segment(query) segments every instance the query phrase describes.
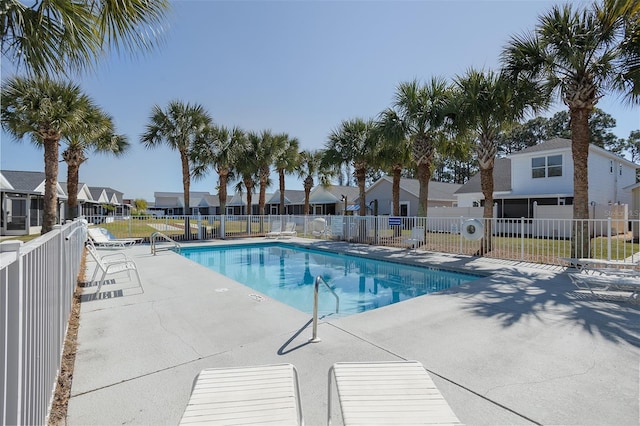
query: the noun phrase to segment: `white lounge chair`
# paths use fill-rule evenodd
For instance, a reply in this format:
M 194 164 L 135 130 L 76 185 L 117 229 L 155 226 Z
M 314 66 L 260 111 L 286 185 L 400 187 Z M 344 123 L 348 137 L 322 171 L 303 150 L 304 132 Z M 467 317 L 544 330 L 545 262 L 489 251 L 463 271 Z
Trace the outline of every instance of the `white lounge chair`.
M 411 237 L 404 239 L 404 243 L 409 245 L 410 248 L 418 249 L 416 248 L 425 241 L 425 234 L 424 227 L 417 226 L 412 229 Z
M 261 424 L 286 425 L 304 425 L 297 372 L 293 364 L 278 364 L 272 365 L 224 368 L 214 368 L 202 370 L 195 380 L 190 399 L 180 422 L 181 425 L 197 424 L 220 425 Z
M 634 271 L 620 271 L 620 273 L 614 271 L 603 273 L 602 272 L 590 274 L 582 273 L 574 273 L 568 274 L 571 280 L 579 289 L 588 290 L 596 297 L 600 297 L 602 292 L 612 291 L 631 292 L 628 299 L 638 302 L 640 299 L 640 274 Z
M 144 293 L 144 289 L 135 262 L 123 254 L 119 254 L 100 256 L 93 244 L 87 244 L 87 251 L 93 259 L 96 265 L 91 281 L 92 283 L 100 270 L 101 274 L 96 292 L 94 293 L 96 294 L 100 293 L 101 288 L 104 283 L 107 276 L 120 273 L 126 272 L 130 278 L 130 272 L 133 271 L 137 277 L 138 284 Z
M 604 268 L 609 269 L 625 269 L 630 270 L 640 268 L 640 257 L 635 260 L 635 262 L 620 261 L 616 260 L 610 260 L 587 258 L 579 258 L 561 257 L 557 259 L 568 267 L 572 267 L 585 272 L 601 270 Z
M 348 362 L 334 364 L 329 371 L 328 424 L 331 424 L 331 409 L 332 377 L 335 382 L 344 425 L 389 425 L 460 424 L 459 420 L 437 388 L 420 362 L 414 361 L 401 361 L 397 362 L 374 362 L 370 363 Z
M 127 246 L 130 246 L 142 241 L 142 238 L 131 238 L 119 239 L 109 238 L 108 233 L 104 228 L 88 228 L 88 234 L 89 236 L 96 246 L 109 247 L 119 247 L 123 248 Z
M 282 222 L 278 220 L 276 220 L 272 222 L 270 227 L 270 231 L 266 233 L 265 237 L 268 238 L 275 238 L 279 237 L 282 231 Z
M 285 224 L 285 229 L 280 233 L 279 237 L 292 237 L 297 236 L 296 226 L 296 222 L 289 222 Z

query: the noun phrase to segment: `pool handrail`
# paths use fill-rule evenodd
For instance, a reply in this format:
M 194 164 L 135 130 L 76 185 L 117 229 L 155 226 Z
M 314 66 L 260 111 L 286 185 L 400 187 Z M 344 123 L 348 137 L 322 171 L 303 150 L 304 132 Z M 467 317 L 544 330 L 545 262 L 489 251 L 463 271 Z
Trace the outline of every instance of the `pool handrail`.
M 154 256 L 159 249 L 156 246 L 156 240 L 160 238 L 164 239 L 168 242 L 173 243 L 173 247 L 179 254 L 181 247 L 181 245 L 177 242 L 171 238 L 164 234 L 160 232 L 155 232 L 151 235 L 150 240 L 151 252 Z
M 308 342 L 315 343 L 322 341 L 317 336 L 318 310 L 319 286 L 321 282 L 326 286 L 336 299 L 336 313 L 340 312 L 339 311 L 339 296 L 335 292 L 331 286 L 322 278 L 322 276 L 318 275 L 315 280 L 314 287 L 314 297 L 313 320 L 312 337 Z

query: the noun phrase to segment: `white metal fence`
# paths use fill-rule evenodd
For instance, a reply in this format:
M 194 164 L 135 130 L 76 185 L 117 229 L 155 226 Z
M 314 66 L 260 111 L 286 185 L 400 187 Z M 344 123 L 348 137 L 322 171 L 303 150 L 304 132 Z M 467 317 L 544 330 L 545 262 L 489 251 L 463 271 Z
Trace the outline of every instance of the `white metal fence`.
M 551 264 L 558 264 L 558 258 L 570 256 L 625 260 L 632 262 L 640 260 L 637 240 L 640 233 L 640 222 L 636 220 L 623 220 L 619 218 L 593 219 L 583 220 L 542 218 L 486 219 L 475 217 L 481 224 L 480 228 L 490 229 L 490 250 L 486 249 L 487 240 L 469 238 L 463 231 L 467 222 L 474 217 L 432 217 L 352 216 L 251 216 L 228 215 L 224 216 L 191 216 L 187 222 L 185 216 L 175 216 L 136 218 L 123 218 L 105 223 L 103 218 L 88 218 L 90 222 L 98 222 L 117 237 L 135 237 L 148 239 L 153 232 L 159 231 L 177 241 L 261 237 L 271 230 L 271 223 L 281 221 L 283 228 L 287 222 L 295 222 L 298 236 L 310 238 L 339 240 L 365 244 L 400 247 L 407 247 L 414 228 L 424 228 L 424 239 L 417 245 L 423 250 L 468 255 L 481 255 L 495 258 Z M 575 232 L 577 225 L 584 225 L 585 235 Z
M 0 420 L 2 424 L 45 424 L 49 413 L 60 367 L 67 327 L 86 237 L 86 228 L 80 220 L 64 225 L 56 225 L 54 230 L 25 244 L 19 241 L 6 241 L 0 244 L 0 370 L 3 386 L 0 399 Z

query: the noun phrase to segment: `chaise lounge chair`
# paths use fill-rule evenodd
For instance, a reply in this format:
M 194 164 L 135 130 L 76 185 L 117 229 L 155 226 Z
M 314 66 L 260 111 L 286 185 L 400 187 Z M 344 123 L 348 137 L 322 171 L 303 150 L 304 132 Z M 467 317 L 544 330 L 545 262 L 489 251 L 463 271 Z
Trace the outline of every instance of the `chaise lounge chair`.
M 110 238 L 107 230 L 103 228 L 97 228 L 88 228 L 88 232 L 89 238 L 93 241 L 96 246 L 107 247 L 118 247 L 122 248 L 133 245 L 142 241 L 142 238 L 130 238 L 120 239 Z
M 460 424 L 458 419 L 427 373 L 422 364 L 416 361 L 400 361 L 398 362 L 374 362 L 370 363 L 348 362 L 334 364 L 329 371 L 328 424 L 331 424 L 331 405 L 332 376 L 335 380 L 344 425 L 389 425 Z
M 270 227 L 270 231 L 265 234 L 265 238 L 276 238 L 280 236 L 282 231 L 282 222 L 278 220 L 272 222 Z
M 296 226 L 296 222 L 289 222 L 285 225 L 285 229 L 280 233 L 279 237 L 293 237 L 297 236 Z
M 101 288 L 104 283 L 107 276 L 120 273 L 127 272 L 129 278 L 131 270 L 135 273 L 138 283 L 138 284 L 144 294 L 144 289 L 135 262 L 122 253 L 110 255 L 100 256 L 93 244 L 90 241 L 86 246 L 88 252 L 96 264 L 96 267 L 90 282 L 94 282 L 99 270 L 101 274 L 97 289 L 95 293 L 96 295 L 100 293 Z
M 260 366 L 205 369 L 201 371 L 195 380 L 190 399 L 180 422 L 181 425 L 201 423 L 211 425 L 269 424 L 278 425 L 304 425 L 301 405 L 297 371 L 292 364 L 277 364 Z
M 615 271 L 607 272 L 601 272 L 589 274 L 583 273 L 573 273 L 569 274 L 570 279 L 579 289 L 588 290 L 596 297 L 600 297 L 602 294 L 601 292 L 613 291 L 630 292 L 629 299 L 636 302 L 640 301 L 640 274 L 634 271 L 628 271 L 621 270 L 619 273 Z

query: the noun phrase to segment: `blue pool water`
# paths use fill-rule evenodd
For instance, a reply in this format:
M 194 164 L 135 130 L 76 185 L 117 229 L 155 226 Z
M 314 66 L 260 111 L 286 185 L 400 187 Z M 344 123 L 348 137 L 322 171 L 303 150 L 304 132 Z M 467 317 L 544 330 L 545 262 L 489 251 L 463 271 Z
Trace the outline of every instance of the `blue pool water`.
M 273 298 L 304 312 L 313 313 L 313 289 L 315 277 L 322 276 L 340 298 L 340 317 L 374 309 L 422 295 L 450 288 L 479 278 L 480 276 L 424 267 L 416 267 L 397 263 L 310 249 L 278 243 L 242 245 L 220 247 L 182 248 L 181 254 L 189 259 Z M 336 300 L 322 284 L 319 296 L 319 311 L 320 315 L 335 314 Z

